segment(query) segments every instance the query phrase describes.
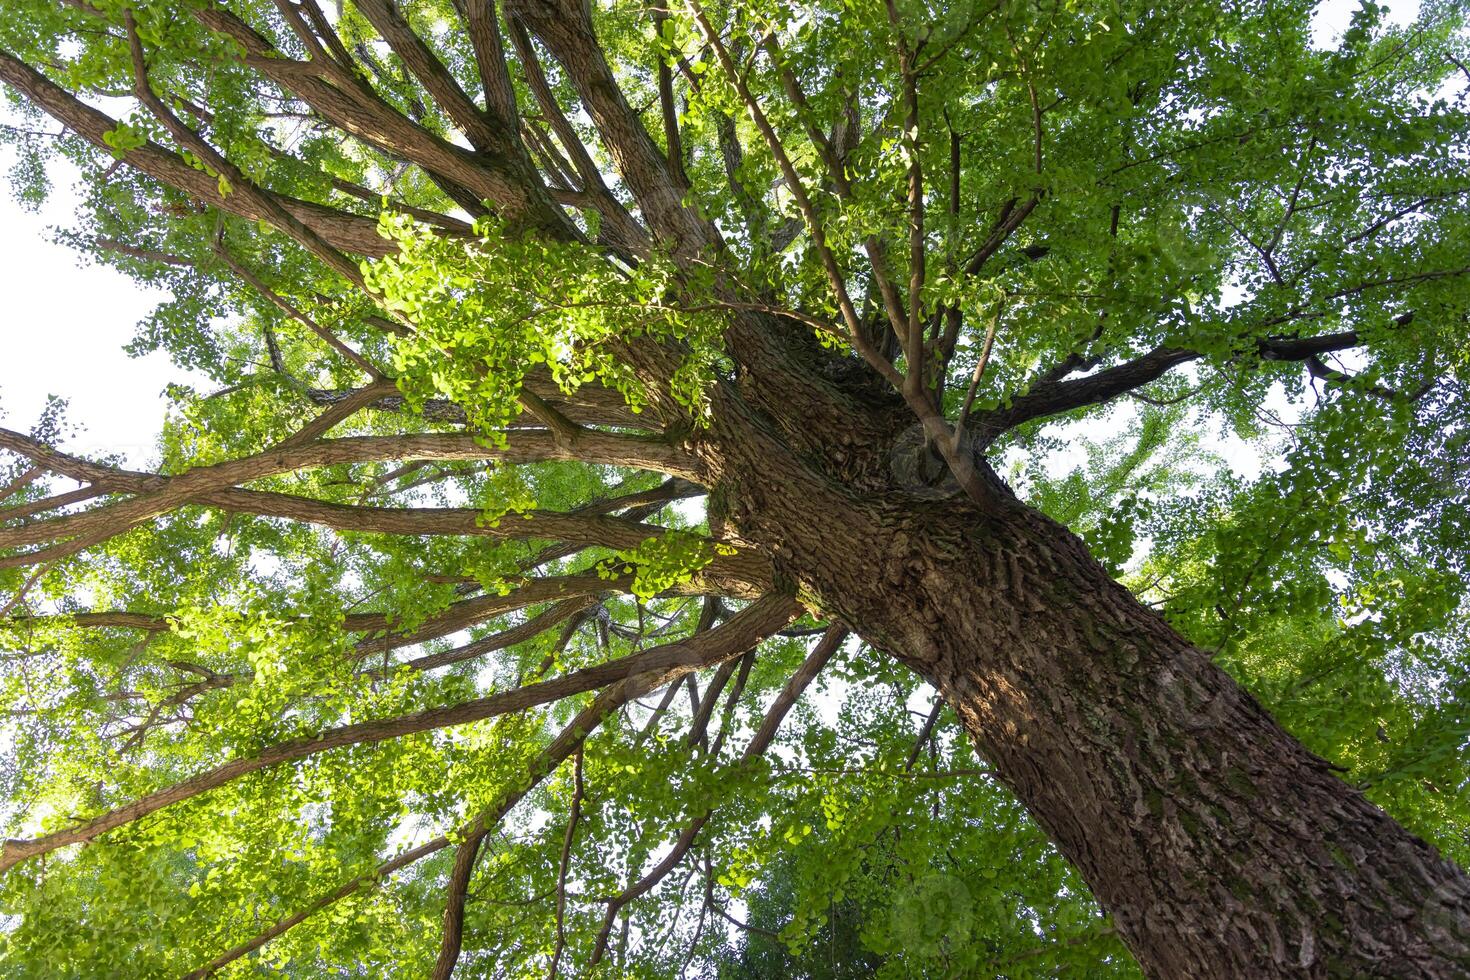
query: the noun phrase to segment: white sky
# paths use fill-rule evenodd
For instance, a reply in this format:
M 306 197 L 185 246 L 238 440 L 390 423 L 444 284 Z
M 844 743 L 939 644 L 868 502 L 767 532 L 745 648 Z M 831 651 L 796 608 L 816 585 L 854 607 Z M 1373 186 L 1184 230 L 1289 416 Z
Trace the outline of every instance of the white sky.
M 39 214 L 24 209 L 6 190 L 0 200 L 0 292 L 8 299 L 0 327 L 0 425 L 24 431 L 37 419 L 49 394 L 69 399 L 68 419 L 86 426 L 70 448 L 88 452 L 125 452 L 134 465 L 152 460 L 165 409 L 164 386 L 186 378 L 163 354 L 131 359 L 121 348 L 133 338 L 135 325 L 163 298 L 159 292 L 147 290 L 114 269 L 88 263 L 83 255 L 51 240 L 50 228 L 70 226 L 74 216 L 76 170 L 55 162 L 55 192 Z M 9 147 L 0 152 L 0 166 L 8 170 L 15 156 Z
M 86 428 L 68 447 L 83 452 L 124 452 L 135 466 L 155 460 L 155 445 L 165 410 L 164 385 L 189 380 L 164 354 L 132 359 L 121 349 L 134 335 L 134 326 L 161 298 L 110 268 L 89 264 L 73 250 L 52 241 L 48 228 L 70 226 L 74 214 L 76 171 L 55 162 L 53 195 L 38 215 L 21 208 L 7 191 L 0 191 L 0 290 L 6 298 L 6 311 L 0 322 L 0 426 L 26 430 L 38 416 L 49 393 L 70 400 L 69 418 Z M 1356 4 L 1350 0 L 1332 0 L 1319 10 L 1313 27 L 1319 44 L 1326 44 L 1346 27 Z M 1417 15 L 1419 0 L 1395 0 L 1391 18 L 1405 23 Z M 8 172 L 15 156 L 11 148 L 0 148 L 0 173 Z

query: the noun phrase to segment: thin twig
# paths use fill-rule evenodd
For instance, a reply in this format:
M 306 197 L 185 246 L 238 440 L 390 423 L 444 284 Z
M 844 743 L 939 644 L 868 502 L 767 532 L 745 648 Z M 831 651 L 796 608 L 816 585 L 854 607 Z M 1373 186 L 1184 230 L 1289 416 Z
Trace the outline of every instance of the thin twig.
M 565 923 L 566 885 L 572 848 L 584 798 L 584 747 L 579 746 L 575 757 L 574 780 L 574 793 L 571 801 L 569 818 L 561 853 L 556 893 L 556 945 L 549 970 L 548 980 L 556 980 L 559 965 L 565 946 Z
M 956 447 L 960 446 L 964 428 L 989 360 L 1001 315 L 1003 311 L 1004 299 L 998 301 L 995 311 L 988 326 L 981 354 L 973 373 L 954 431 L 953 440 Z

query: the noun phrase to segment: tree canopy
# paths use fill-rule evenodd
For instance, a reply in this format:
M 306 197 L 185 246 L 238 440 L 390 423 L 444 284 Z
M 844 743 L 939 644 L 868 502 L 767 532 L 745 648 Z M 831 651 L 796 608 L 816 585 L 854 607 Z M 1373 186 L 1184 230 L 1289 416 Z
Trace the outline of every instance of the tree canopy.
M 176 385 L 150 466 L 67 450 L 78 425 L 61 402 L 0 432 L 0 693 L 5 709 L 0 961 L 12 976 L 545 976 L 1136 976 L 1128 909 L 1102 907 L 964 719 L 897 648 L 908 640 L 821 579 L 820 515 L 770 510 L 764 486 L 816 479 L 905 515 L 1016 498 L 1077 533 L 1114 577 L 1226 670 L 1296 738 L 1400 824 L 1462 866 L 1470 860 L 1470 447 L 1470 128 L 1464 4 L 1425 0 L 1411 24 L 1365 2 L 1330 45 L 1313 43 L 1313 3 L 1167 4 L 1064 0 L 962 4 L 689 0 L 663 8 L 610 0 L 9 0 L 0 14 L 0 76 L 13 102 L 14 194 L 44 201 L 58 158 L 81 168 L 81 208 L 61 239 L 168 295 L 139 326 L 131 351 L 163 351 L 211 385 Z M 909 603 L 905 536 L 857 575 Z M 1412 915 L 1470 915 L 1470 895 L 1439 889 Z M 1225 439 L 1265 459 L 1260 473 L 1235 473 L 1218 455 Z M 1224 805 L 1186 832 L 1228 837 Z M 1176 695 L 1204 727 L 1217 717 L 1185 686 Z M 1173 821 L 1170 801 L 1144 793 L 1140 807 Z M 57 388 L 81 352 L 56 351 Z

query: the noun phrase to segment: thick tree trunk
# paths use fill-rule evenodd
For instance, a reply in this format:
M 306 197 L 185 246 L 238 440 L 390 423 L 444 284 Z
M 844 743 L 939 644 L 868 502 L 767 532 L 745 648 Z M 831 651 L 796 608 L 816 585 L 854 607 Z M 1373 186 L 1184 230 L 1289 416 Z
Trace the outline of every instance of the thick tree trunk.
M 1014 501 L 986 513 L 964 500 L 925 501 L 910 495 L 859 494 L 845 490 L 798 463 L 778 470 L 768 455 L 758 471 L 731 480 L 721 500 L 734 530 L 773 549 L 780 569 L 817 603 L 935 684 L 993 768 L 1081 872 L 1150 977 L 1470 977 L 1470 883 L 1466 876 L 1353 790 L 1287 733 L 1233 681 L 1107 574 L 1073 534 Z

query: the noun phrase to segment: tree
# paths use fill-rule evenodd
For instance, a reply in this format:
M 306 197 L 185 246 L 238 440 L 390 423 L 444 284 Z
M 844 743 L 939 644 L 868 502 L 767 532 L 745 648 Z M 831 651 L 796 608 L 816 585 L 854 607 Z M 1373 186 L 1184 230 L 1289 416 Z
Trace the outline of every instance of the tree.
M 13 0 L 0 18 L 0 76 L 34 122 L 21 128 L 20 194 L 44 194 L 47 153 L 67 156 L 87 174 L 75 245 L 171 293 L 137 338 L 218 381 L 211 394 L 176 387 L 155 472 L 66 452 L 59 408 L 28 433 L 6 430 L 0 565 L 11 732 L 6 961 L 46 975 L 243 973 L 255 961 L 302 973 L 679 973 L 713 961 L 740 919 L 737 898 L 783 850 L 803 854 L 805 897 L 781 936 L 798 946 L 850 880 L 914 885 L 864 907 L 973 903 L 976 925 L 929 966 L 899 933 L 865 935 L 899 968 L 1025 972 L 1023 940 L 1118 969 L 1120 940 L 1148 976 L 1462 976 L 1470 959 L 1470 880 L 1419 835 L 1464 860 L 1466 452 L 1470 237 L 1465 206 L 1464 9 L 1431 1 L 1402 29 L 1365 3 L 1335 47 L 1312 45 L 1312 4 L 842 4 L 689 1 L 666 9 L 552 0 L 173 0 Z M 1286 450 L 1258 481 L 1200 476 L 1199 426 L 1259 434 L 1284 401 L 1296 404 Z M 1070 478 L 1049 471 L 1087 418 L 1124 428 Z M 852 698 L 834 729 L 802 697 L 817 679 Z M 925 684 L 939 696 L 921 727 L 907 713 Z

